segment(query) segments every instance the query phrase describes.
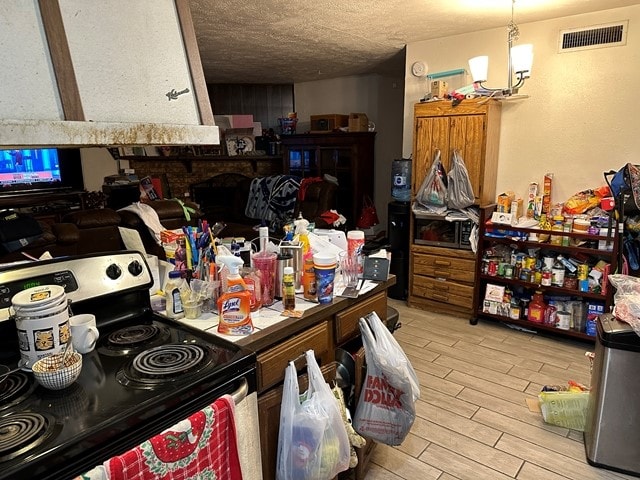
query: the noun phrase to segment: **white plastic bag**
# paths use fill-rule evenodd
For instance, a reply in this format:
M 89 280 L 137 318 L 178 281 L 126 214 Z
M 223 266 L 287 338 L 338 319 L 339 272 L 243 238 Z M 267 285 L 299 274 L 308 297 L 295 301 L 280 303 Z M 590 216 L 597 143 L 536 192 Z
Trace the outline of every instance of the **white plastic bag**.
M 636 334 L 640 336 L 640 278 L 621 274 L 608 275 L 608 280 L 616 289 L 614 296 L 614 305 L 612 313 L 616 318 L 629 324 L 633 329 Z
M 309 382 L 309 386 L 306 392 L 300 396 L 295 365 L 291 361 L 287 367 L 285 374 L 283 398 L 281 408 L 276 479 L 281 480 L 330 480 L 340 472 L 348 469 L 350 460 L 350 445 L 338 405 L 315 359 L 313 349 L 305 352 Z
M 458 150 L 454 150 L 452 154 L 452 159 L 451 168 L 447 176 L 448 180 L 447 189 L 447 206 L 451 209 L 463 209 L 472 205 L 475 201 L 475 197 L 466 166 Z
M 427 175 L 423 181 L 416 195 L 417 202 L 431 210 L 441 213 L 446 211 L 447 199 L 447 177 L 440 159 L 441 155 L 440 150 L 436 149 L 434 159 Z
M 388 445 L 400 445 L 409 432 L 415 419 L 415 401 L 421 396 L 418 378 L 411 364 L 403 350 L 375 312 L 359 320 L 367 366 L 367 374 L 360 396 L 353 421 L 355 430 L 363 436 Z

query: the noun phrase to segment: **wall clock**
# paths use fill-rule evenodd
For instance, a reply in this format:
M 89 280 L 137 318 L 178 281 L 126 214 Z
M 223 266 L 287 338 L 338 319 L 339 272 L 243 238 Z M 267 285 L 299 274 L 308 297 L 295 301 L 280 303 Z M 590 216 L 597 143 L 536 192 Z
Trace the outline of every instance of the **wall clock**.
M 420 77 L 426 75 L 427 70 L 427 66 L 425 62 L 418 61 L 413 63 L 411 68 L 413 76 Z

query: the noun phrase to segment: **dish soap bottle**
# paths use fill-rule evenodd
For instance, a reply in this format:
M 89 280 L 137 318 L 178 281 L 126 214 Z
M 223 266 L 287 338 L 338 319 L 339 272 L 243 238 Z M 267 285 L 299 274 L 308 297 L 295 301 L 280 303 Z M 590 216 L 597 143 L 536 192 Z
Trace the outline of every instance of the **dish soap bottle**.
M 243 261 L 240 257 L 232 256 L 218 256 L 215 261 L 224 265 L 230 270 L 227 279 L 227 289 L 220 297 L 217 304 L 218 306 L 219 317 L 218 332 L 223 334 L 236 335 L 246 335 L 253 332 L 253 327 L 251 317 L 251 294 L 239 273 L 239 269 L 243 265 Z
M 167 316 L 173 319 L 179 319 L 184 317 L 184 313 L 181 296 L 181 291 L 184 287 L 183 286 L 184 279 L 182 279 L 182 272 L 174 270 L 169 272 L 169 277 L 165 286 L 164 289 L 166 293 L 166 312 Z

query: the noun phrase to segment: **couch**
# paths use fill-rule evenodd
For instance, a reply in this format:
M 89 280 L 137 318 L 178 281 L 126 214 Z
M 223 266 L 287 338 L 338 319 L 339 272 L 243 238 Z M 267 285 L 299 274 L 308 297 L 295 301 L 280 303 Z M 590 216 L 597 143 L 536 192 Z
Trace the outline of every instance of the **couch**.
M 214 176 L 206 180 L 190 185 L 190 196 L 199 205 L 205 217 L 212 224 L 219 220 L 227 224 L 220 236 L 227 237 L 244 238 L 250 240 L 258 236 L 257 228 L 266 222 L 247 216 L 246 209 L 253 178 L 237 173 L 222 173 Z M 336 208 L 335 201 L 337 185 L 325 180 L 307 184 L 305 191 L 304 200 L 296 200 L 291 219 L 296 219 L 299 213 L 308 220 L 315 223 L 318 228 L 327 228 L 327 223 L 319 216 L 324 212 Z M 268 224 L 274 236 L 280 236 L 282 232 L 279 225 Z
M 39 237 L 18 251 L 0 254 L 0 263 L 25 260 L 23 253 L 37 258 L 47 251 L 54 257 L 86 254 L 109 251 L 121 250 L 125 247 L 120 236 L 119 227 L 133 228 L 139 233 L 147 253 L 156 255 L 162 259 L 166 258 L 163 248 L 155 242 L 153 235 L 137 215 L 126 211 L 118 211 L 108 208 L 98 208 L 73 211 L 63 216 L 60 222 L 51 224 L 39 221 L 43 233 Z M 148 203 L 154 208 L 163 226 L 168 229 L 180 228 L 185 225 L 196 225 L 202 217 L 202 213 L 195 204 L 187 201 L 186 206 L 193 210 L 188 221 L 185 217 L 185 211 L 179 202 L 172 200 L 158 200 Z

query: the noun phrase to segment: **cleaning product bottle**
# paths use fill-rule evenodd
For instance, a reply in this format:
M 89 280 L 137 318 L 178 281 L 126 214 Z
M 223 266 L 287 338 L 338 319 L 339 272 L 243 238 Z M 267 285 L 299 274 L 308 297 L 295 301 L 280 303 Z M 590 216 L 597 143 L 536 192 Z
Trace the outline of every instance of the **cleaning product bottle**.
M 282 301 L 284 310 L 295 310 L 295 287 L 294 272 L 293 267 L 289 266 L 284 267 L 284 272 L 282 282 Z
M 181 289 L 182 283 L 186 281 L 181 277 L 182 272 L 175 270 L 169 272 L 169 277 L 164 288 L 166 293 L 166 313 L 168 317 L 175 319 L 179 319 L 184 317 L 184 313 L 181 296 Z
M 226 266 L 229 271 L 227 278 L 227 290 L 219 297 L 218 302 L 219 321 L 218 328 L 219 333 L 234 335 L 246 335 L 252 333 L 253 329 L 251 317 L 251 294 L 239 273 L 239 269 L 243 264 L 241 257 L 231 256 L 219 256 L 215 259 L 217 263 Z
M 297 236 L 297 240 L 302 247 L 302 255 L 306 254 L 309 251 L 310 247 L 308 236 L 308 231 L 309 221 L 303 218 L 301 212 L 298 217 L 294 222 L 295 228 L 295 233 L 294 242 Z

